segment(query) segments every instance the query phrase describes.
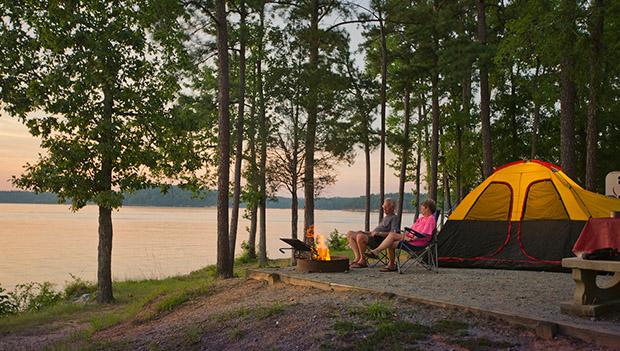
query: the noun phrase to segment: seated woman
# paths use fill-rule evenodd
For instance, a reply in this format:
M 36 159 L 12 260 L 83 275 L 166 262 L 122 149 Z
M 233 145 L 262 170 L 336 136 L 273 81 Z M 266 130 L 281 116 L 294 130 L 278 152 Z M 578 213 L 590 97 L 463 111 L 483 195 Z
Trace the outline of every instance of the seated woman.
M 436 222 L 433 215 L 436 209 L 435 201 L 429 200 L 424 201 L 421 205 L 421 215 L 412 227 L 413 232 L 407 232 L 403 234 L 391 232 L 388 235 L 378 247 L 365 253 L 365 256 L 372 258 L 376 258 L 379 252 L 387 248 L 389 261 L 387 268 L 380 270 L 383 272 L 387 272 L 396 271 L 395 256 L 394 250 L 398 245 L 401 240 L 403 240 L 413 246 L 426 246 L 432 238 L 432 233 L 436 226 Z

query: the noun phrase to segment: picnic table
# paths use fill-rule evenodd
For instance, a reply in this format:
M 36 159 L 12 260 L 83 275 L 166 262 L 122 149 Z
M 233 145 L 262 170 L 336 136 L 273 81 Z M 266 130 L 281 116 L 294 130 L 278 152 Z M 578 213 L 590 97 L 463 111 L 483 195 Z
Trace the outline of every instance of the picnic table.
M 573 300 L 568 302 L 561 303 L 561 311 L 564 313 L 582 316 L 595 317 L 612 310 L 620 309 L 620 261 L 602 260 L 589 260 L 576 257 L 562 259 L 562 267 L 568 268 L 572 268 L 572 276 L 576 284 Z M 612 277 L 603 287 L 599 287 L 596 280 L 599 272 L 606 272 L 613 273 Z

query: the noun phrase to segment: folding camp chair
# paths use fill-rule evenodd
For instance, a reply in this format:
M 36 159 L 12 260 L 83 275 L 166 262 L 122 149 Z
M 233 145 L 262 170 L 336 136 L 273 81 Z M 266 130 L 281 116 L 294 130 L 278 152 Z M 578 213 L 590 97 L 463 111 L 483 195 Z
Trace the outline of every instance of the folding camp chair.
M 412 265 L 419 265 L 430 271 L 437 272 L 438 268 L 437 237 L 437 229 L 435 228 L 431 235 L 431 240 L 426 244 L 422 246 L 414 246 L 405 241 L 400 241 L 396 249 L 396 256 L 397 270 L 401 274 Z M 437 210 L 433 215 L 436 221 L 439 217 L 441 211 Z M 401 254 L 406 256 L 405 261 L 401 260 Z M 417 233 L 415 235 L 419 237 L 425 235 Z M 405 228 L 405 230 L 410 230 L 409 228 Z
M 389 259 L 385 250 L 383 250 L 378 254 L 376 259 L 372 258 L 366 257 L 367 263 L 368 261 L 368 266 L 373 268 L 380 264 L 380 263 L 387 267 Z M 369 247 L 367 247 L 366 252 L 370 251 L 372 249 Z

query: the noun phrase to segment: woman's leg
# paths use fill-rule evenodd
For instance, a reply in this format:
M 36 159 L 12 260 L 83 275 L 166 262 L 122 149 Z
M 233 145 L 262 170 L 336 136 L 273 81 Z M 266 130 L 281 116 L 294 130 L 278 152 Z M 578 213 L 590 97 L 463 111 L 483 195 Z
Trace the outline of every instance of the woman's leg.
M 372 253 L 377 254 L 381 251 L 387 248 L 395 248 L 400 240 L 402 240 L 403 236 L 402 235 L 397 233 L 392 232 L 388 234 L 388 235 L 381 243 L 378 247 L 373 250 L 371 250 Z

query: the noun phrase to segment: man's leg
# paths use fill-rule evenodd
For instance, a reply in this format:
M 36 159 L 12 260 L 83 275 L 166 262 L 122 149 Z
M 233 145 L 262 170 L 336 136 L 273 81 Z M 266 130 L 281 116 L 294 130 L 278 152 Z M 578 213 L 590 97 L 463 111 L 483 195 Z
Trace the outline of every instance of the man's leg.
M 361 261 L 363 256 L 363 252 L 359 252 L 357 241 L 357 236 L 361 233 L 357 231 L 349 231 L 347 234 L 347 238 L 349 247 L 351 248 L 354 254 L 354 258 L 352 263 L 355 263 Z
M 367 266 L 366 257 L 365 259 L 364 253 L 368 245 L 368 241 L 369 239 L 368 235 L 364 234 L 361 234 L 357 236 L 357 240 L 358 248 L 361 258 L 358 262 L 360 265 Z

